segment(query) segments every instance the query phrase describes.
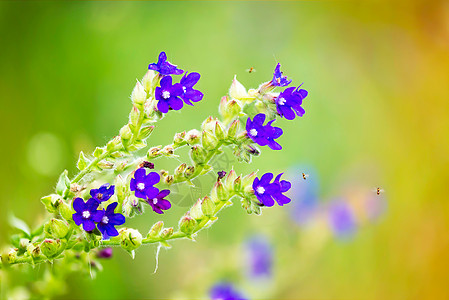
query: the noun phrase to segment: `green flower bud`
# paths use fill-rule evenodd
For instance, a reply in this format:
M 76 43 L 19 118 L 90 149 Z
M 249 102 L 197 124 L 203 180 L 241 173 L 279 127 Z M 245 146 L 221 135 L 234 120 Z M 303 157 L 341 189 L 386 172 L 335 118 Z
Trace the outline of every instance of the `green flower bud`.
M 104 154 L 105 153 L 105 149 L 104 148 L 96 147 L 96 148 L 93 153 L 93 156 L 97 158 Z
M 122 248 L 128 251 L 131 251 L 137 249 L 142 243 L 142 236 L 140 232 L 138 230 L 129 228 L 125 228 L 121 230 L 120 239 Z
M 144 140 L 148 138 L 154 130 L 155 126 L 151 125 L 152 126 L 148 126 L 142 127 L 138 136 L 139 141 L 140 140 Z
M 216 121 L 215 124 L 215 135 L 218 140 L 223 140 L 225 136 L 224 131 L 224 129 L 222 125 L 219 121 Z
M 56 211 L 57 203 L 60 198 L 61 200 L 61 196 L 56 194 L 52 194 L 41 198 L 41 202 L 42 202 L 49 213 L 55 213 Z
M 234 191 L 236 191 L 237 192 L 241 190 L 242 186 L 241 180 L 241 176 L 238 176 L 234 181 Z
M 21 238 L 19 242 L 19 248 L 21 249 L 25 249 L 25 251 L 30 243 L 30 240 L 25 238 Z
M 155 223 L 151 228 L 147 236 L 147 238 L 154 238 L 158 237 L 163 227 L 164 223 L 163 221 L 158 221 L 160 222 Z
M 14 263 L 17 257 L 17 252 L 14 248 L 10 248 L 12 249 L 7 250 L 3 253 L 1 255 L 1 260 L 4 265 Z
M 204 130 L 202 133 L 202 145 L 204 148 L 205 149 L 210 150 L 215 149 L 218 143 L 218 141 L 216 137 L 209 131 Z
M 225 189 L 228 191 L 233 190 L 234 181 L 237 179 L 237 175 L 235 171 L 235 170 L 232 169 L 228 174 L 225 181 Z
M 173 140 L 174 146 L 175 147 L 179 147 L 185 145 L 186 143 L 185 139 L 186 135 L 186 131 L 184 131 L 180 133 L 176 133 Z
M 233 139 L 236 137 L 236 134 L 240 126 L 240 121 L 237 119 L 233 121 L 229 127 L 227 135 L 228 138 Z
M 215 120 L 211 117 L 213 116 L 209 116 L 205 121 L 204 120 L 201 127 L 203 131 L 206 131 L 213 132 L 213 131 L 215 127 Z
M 243 187 L 250 186 L 252 187 L 253 182 L 257 175 L 257 171 L 255 172 L 253 172 L 243 177 L 242 182 Z
M 175 170 L 174 174 L 176 175 L 180 175 L 183 174 L 187 167 L 188 166 L 184 163 L 182 163 L 182 164 L 178 166 Z
M 190 217 L 189 212 L 187 212 L 181 219 L 179 223 L 179 227 L 180 231 L 188 235 L 190 235 L 195 229 L 197 223 L 194 219 Z
M 132 132 L 129 126 L 129 124 L 127 124 L 121 128 L 119 134 L 120 132 L 120 135 L 121 139 L 126 141 L 127 140 L 131 139 L 132 136 Z
M 226 110 L 229 116 L 230 115 L 231 117 L 235 117 L 239 116 L 242 110 L 242 108 L 241 104 L 238 100 L 232 99 L 227 103 Z
M 168 185 L 171 185 L 174 181 L 174 177 L 173 175 L 169 175 L 164 178 L 164 182 Z
M 106 160 L 101 160 L 103 161 L 98 162 L 97 166 L 102 169 L 104 170 L 105 169 L 112 169 L 114 167 L 114 163 L 110 161 Z
M 45 239 L 40 245 L 41 250 L 43 255 L 50 259 L 55 257 L 60 254 L 65 247 L 66 245 L 66 240 L 62 239 L 52 240 L 54 239 Z
M 35 258 L 39 257 L 41 252 L 40 247 L 37 245 L 35 245 L 31 243 L 27 246 L 27 253 L 28 253 L 30 257 Z
M 194 128 L 186 133 L 185 140 L 189 145 L 193 145 L 198 143 L 200 140 L 200 132 Z
M 219 114 L 224 117 L 223 118 L 227 119 L 229 117 L 227 112 L 226 109 L 228 100 L 229 102 L 229 97 L 227 96 L 223 96 L 220 101 L 219 108 Z
M 112 140 L 107 143 L 107 150 L 110 152 L 112 152 L 119 149 L 121 145 L 121 140 L 120 136 L 117 136 L 112 139 Z
M 59 202 L 58 208 L 61 215 L 66 221 L 71 222 L 69 221 L 73 222 L 72 217 L 75 212 L 70 205 L 66 203 L 62 200 L 59 200 L 58 204 Z
M 195 167 L 194 166 L 190 166 L 188 167 L 187 167 L 184 173 L 184 176 L 187 178 L 193 175 L 195 171 Z
M 231 98 L 240 99 L 249 97 L 247 92 L 244 86 L 236 79 L 236 74 L 229 90 L 229 94 Z
M 202 211 L 204 215 L 209 217 L 214 215 L 215 211 L 215 205 L 213 201 L 207 196 L 205 196 L 202 201 L 201 206 Z
M 69 231 L 69 227 L 67 223 L 62 220 L 57 219 L 53 218 L 48 222 L 44 225 L 44 231 L 47 237 L 52 237 L 58 239 L 63 238 L 67 235 Z
M 174 231 L 172 227 L 168 228 L 164 228 L 161 233 L 160 236 L 161 238 L 165 240 L 172 236 Z
M 128 191 L 128 185 L 121 175 L 118 175 L 115 179 L 115 192 L 119 203 L 122 203 L 126 196 Z
M 200 199 L 198 199 L 196 203 L 191 207 L 190 212 L 190 216 L 194 219 L 199 220 L 203 218 L 204 216 L 204 215 L 202 211 L 202 204 L 201 206 L 202 200 Z
M 243 144 L 242 143 L 251 141 L 249 137 L 248 136 L 246 131 L 241 131 L 243 132 L 238 133 L 236 137 L 236 139 L 237 143 Z
M 84 151 L 81 151 L 79 157 L 78 161 L 77 162 L 77 167 L 80 171 L 85 169 L 88 165 L 90 162 L 88 158 L 87 158 L 83 152 Z
M 162 153 L 167 156 L 173 155 L 174 153 L 174 149 L 172 145 L 168 145 L 166 146 L 162 149 Z
M 135 105 L 132 109 L 129 116 L 129 120 L 131 125 L 131 128 L 136 128 L 139 121 L 140 111 Z
M 196 145 L 192 147 L 190 151 L 190 154 L 192 161 L 198 164 L 200 164 L 204 163 L 207 155 L 206 151 L 200 146 Z
M 142 84 L 145 90 L 149 93 L 156 87 L 158 83 L 160 78 L 156 72 L 152 70 L 148 70 L 146 74 L 144 76 L 142 80 Z
M 137 81 L 136 85 L 132 92 L 131 99 L 133 103 L 137 105 L 141 105 L 145 103 L 147 96 L 143 85 L 138 81 Z
M 218 200 L 221 201 L 227 200 L 227 193 L 223 184 L 221 181 L 217 181 L 214 186 L 213 191 L 215 194 Z
M 158 146 L 150 148 L 147 154 L 147 155 L 148 160 L 152 160 L 150 159 L 155 158 L 163 154 L 160 153 L 161 149 L 161 146 Z

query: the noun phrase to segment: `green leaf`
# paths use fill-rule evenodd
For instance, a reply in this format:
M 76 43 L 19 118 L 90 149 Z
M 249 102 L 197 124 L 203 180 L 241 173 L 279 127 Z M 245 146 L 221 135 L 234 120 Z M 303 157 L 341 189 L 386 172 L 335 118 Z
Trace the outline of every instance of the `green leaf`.
M 90 162 L 86 157 L 83 152 L 84 151 L 81 151 L 79 157 L 77 164 L 77 168 L 81 171 L 85 169 L 88 165 Z
M 54 194 L 46 196 L 45 196 L 41 198 L 41 202 L 42 202 L 49 213 L 55 213 L 56 211 L 56 209 L 55 204 L 58 199 L 59 196 Z
M 58 180 L 56 187 L 56 191 L 59 195 L 63 195 L 64 191 L 68 188 L 70 188 L 70 181 L 68 177 L 68 171 L 66 170 L 64 170 L 61 174 Z
M 19 230 L 24 233 L 27 238 L 31 239 L 31 234 L 29 226 L 22 220 L 16 217 L 12 214 L 11 214 L 8 219 L 10 226 L 14 228 Z
M 94 152 L 93 151 L 93 156 L 97 158 L 101 156 L 105 151 L 103 148 L 97 147 L 96 148 Z

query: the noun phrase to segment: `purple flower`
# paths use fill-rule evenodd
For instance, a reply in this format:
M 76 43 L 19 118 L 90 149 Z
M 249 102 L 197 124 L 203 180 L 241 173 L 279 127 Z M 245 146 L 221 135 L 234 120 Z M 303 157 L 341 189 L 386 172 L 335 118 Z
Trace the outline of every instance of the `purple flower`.
M 114 236 L 118 236 L 118 232 L 115 227 L 115 226 L 124 224 L 126 220 L 124 216 L 122 214 L 118 213 L 114 213 L 114 211 L 118 204 L 119 203 L 116 202 L 109 204 L 103 216 L 97 225 L 98 230 L 102 233 L 104 241 Z
M 223 282 L 215 285 L 214 285 L 210 291 L 210 298 L 213 300 L 245 300 L 248 298 L 246 298 L 238 291 L 235 288 L 231 283 Z
M 174 110 L 180 110 L 183 106 L 183 102 L 180 97 L 183 93 L 183 88 L 179 83 L 172 85 L 172 76 L 166 76 L 160 80 L 160 87 L 156 87 L 155 96 L 158 101 L 157 106 L 158 110 L 163 113 L 167 113 L 170 108 Z
M 246 261 L 248 264 L 249 270 L 249 274 L 252 278 L 256 279 L 266 277 L 270 277 L 272 272 L 273 258 L 273 253 L 271 245 L 267 239 L 263 236 L 255 236 L 248 240 L 246 247 L 247 247 L 247 257 Z
M 274 205 L 273 195 L 279 193 L 279 185 L 273 184 L 269 182 L 273 179 L 273 173 L 265 173 L 260 180 L 256 177 L 253 182 L 252 186 L 255 194 L 257 198 L 261 203 L 264 206 L 270 207 Z
M 286 89 L 277 97 L 275 101 L 278 114 L 282 117 L 284 117 L 289 120 L 295 119 L 295 112 L 297 116 L 301 117 L 305 114 L 305 110 L 301 106 L 303 99 L 309 95 L 307 91 L 303 89 L 299 89 L 300 85 L 298 88 L 290 87 Z
M 193 89 L 193 86 L 198 82 L 200 78 L 200 74 L 195 72 L 191 73 L 187 75 L 187 71 L 184 76 L 182 78 L 180 82 L 181 87 L 182 85 L 183 93 L 181 97 L 184 101 L 185 103 L 189 105 L 194 105 L 190 101 L 197 102 L 203 99 L 203 93 L 197 90 Z
M 272 195 L 278 204 L 278 205 L 282 206 L 287 203 L 291 202 L 291 199 L 281 193 L 284 193 L 291 189 L 291 183 L 288 181 L 284 180 L 280 181 L 280 177 L 281 177 L 283 173 L 279 173 L 281 174 L 278 174 L 273 183 L 279 187 L 273 195 Z
M 279 71 L 281 66 L 279 62 L 276 67 L 274 72 L 272 82 L 271 80 L 272 85 L 281 87 L 286 86 L 288 86 L 292 81 L 293 80 L 288 80 L 286 76 L 282 76 L 283 72 Z
M 108 247 L 110 248 L 105 248 L 100 250 L 97 254 L 97 257 L 100 258 L 108 258 L 112 257 L 113 252 L 112 248 Z
M 157 63 L 151 63 L 148 68 L 148 69 L 157 71 L 162 75 L 168 75 L 172 74 L 177 75 L 181 75 L 184 71 L 180 69 L 177 68 L 177 66 L 167 61 L 167 57 L 165 52 L 161 52 L 159 55 Z
M 219 171 L 217 172 L 218 178 L 219 179 L 221 179 L 225 177 L 226 173 L 226 171 L 222 170 L 223 171 Z
M 329 211 L 329 219 L 330 225 L 334 233 L 338 237 L 346 237 L 351 236 L 354 232 L 356 228 L 356 224 L 355 217 L 349 205 L 343 201 L 339 201 L 332 204 Z
M 159 214 L 163 214 L 163 210 L 167 210 L 171 207 L 171 203 L 167 200 L 162 198 L 164 198 L 170 194 L 170 190 L 164 190 L 160 191 L 156 188 L 155 188 L 151 190 L 151 193 L 147 194 L 148 198 L 146 201 L 152 207 L 153 211 Z
M 82 198 L 76 198 L 73 202 L 73 207 L 76 212 L 72 217 L 76 225 L 79 226 L 82 224 L 85 231 L 91 231 L 95 229 L 95 223 L 100 221 L 104 214 L 104 210 L 97 210 L 98 206 L 99 206 L 99 202 L 93 198 L 91 198 L 85 203 Z
M 148 199 L 147 195 L 153 195 L 155 191 L 159 190 L 153 186 L 160 181 L 160 175 L 156 172 L 150 172 L 147 176 L 146 173 L 145 168 L 140 168 L 134 172 L 134 178 L 131 179 L 130 183 L 130 187 L 131 191 L 135 191 L 135 196 L 142 199 Z
M 103 184 L 99 189 L 91 189 L 90 192 L 91 197 L 100 202 L 106 201 L 110 199 L 114 193 L 115 189 L 115 186 L 113 185 L 110 186 L 109 183 L 105 183 L 107 184 Z
M 252 121 L 249 117 L 246 124 L 247 135 L 256 143 L 261 146 L 265 146 L 267 145 L 273 150 L 281 150 L 282 146 L 274 140 L 280 137 L 283 133 L 282 129 L 278 127 L 274 127 L 271 125 L 275 120 L 270 121 L 264 126 L 263 124 L 266 118 L 265 114 L 261 113 L 255 116 Z

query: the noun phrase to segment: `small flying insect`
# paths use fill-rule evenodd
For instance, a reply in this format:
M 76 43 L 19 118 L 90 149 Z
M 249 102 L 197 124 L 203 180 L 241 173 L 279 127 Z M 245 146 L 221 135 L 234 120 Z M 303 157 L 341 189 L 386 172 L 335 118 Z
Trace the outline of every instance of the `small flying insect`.
M 382 188 L 378 187 L 374 189 L 373 192 L 374 192 L 378 195 L 381 195 L 379 194 L 384 193 L 384 190 Z
M 257 71 L 253 68 L 255 67 L 251 67 L 251 68 L 246 70 L 248 73 L 252 73 Z
M 309 176 L 309 174 L 302 173 L 302 176 L 305 181 Z

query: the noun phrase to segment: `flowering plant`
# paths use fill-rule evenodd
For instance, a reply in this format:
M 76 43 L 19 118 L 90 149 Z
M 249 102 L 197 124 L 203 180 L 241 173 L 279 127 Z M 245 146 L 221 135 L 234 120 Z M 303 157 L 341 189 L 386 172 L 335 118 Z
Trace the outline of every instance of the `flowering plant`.
M 196 72 L 187 73 L 168 61 L 166 53 L 162 51 L 157 63 L 151 63 L 143 79 L 137 82 L 131 95 L 132 105 L 128 123 L 121 128 L 119 134 L 102 147 L 97 147 L 89 156 L 81 152 L 77 164 L 79 173 L 70 179 L 66 170 L 60 175 L 54 194 L 43 197 L 41 201 L 52 217 L 32 232 L 22 220 L 13 219 L 13 225 L 21 232 L 10 239 L 13 247 L 1 256 L 1 269 L 18 264 L 34 265 L 45 262 L 56 262 L 60 264 L 83 264 L 87 261 L 92 266 L 98 266 L 97 258 L 108 257 L 112 254 L 107 247 L 120 246 L 134 257 L 136 248 L 153 243 L 168 248 L 171 241 L 184 238 L 193 239 L 202 229 L 210 227 L 218 218 L 218 213 L 238 198 L 246 212 L 260 215 L 262 207 L 271 207 L 276 203 L 281 206 L 290 202 L 289 198 L 283 194 L 291 188 L 290 182 L 281 179 L 282 174 L 275 176 L 271 172 L 258 176 L 255 172 L 245 175 L 237 174 L 236 170 L 214 170 L 210 163 L 213 158 L 221 153 L 224 147 L 231 148 L 237 160 L 250 163 L 253 156 L 260 156 L 259 146 L 267 146 L 273 150 L 281 150 L 282 146 L 275 140 L 283 134 L 283 129 L 271 126 L 277 117 L 284 117 L 289 120 L 303 116 L 302 100 L 308 95 L 304 89 L 289 87 L 280 93 L 274 92 L 275 88 L 288 86 L 291 82 L 280 70 L 280 63 L 276 66 L 272 80 L 261 84 L 257 89 L 247 89 L 234 77 L 228 95 L 221 98 L 219 105 L 219 118 L 208 117 L 201 125 L 201 131 L 195 129 L 176 133 L 171 144 L 164 146 L 150 146 L 144 156 L 138 156 L 139 150 L 146 148 L 151 134 L 157 127 L 157 122 L 173 110 L 181 110 L 185 104 L 191 105 L 203 99 L 204 94 L 195 87 L 201 76 Z M 204 195 L 181 217 L 177 226 L 167 228 L 162 221 L 155 222 L 146 233 L 127 227 L 127 219 L 145 212 L 145 207 L 151 207 L 151 213 L 162 214 L 171 212 L 170 191 L 175 185 L 192 184 L 193 179 L 215 171 L 217 178 L 208 195 Z M 160 157 L 179 160 L 177 153 L 183 148 L 189 149 L 190 161 L 183 162 L 172 171 L 160 170 L 157 161 Z M 85 254 L 96 253 L 96 258 Z M 183 75 L 178 81 L 175 76 Z

